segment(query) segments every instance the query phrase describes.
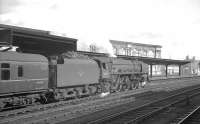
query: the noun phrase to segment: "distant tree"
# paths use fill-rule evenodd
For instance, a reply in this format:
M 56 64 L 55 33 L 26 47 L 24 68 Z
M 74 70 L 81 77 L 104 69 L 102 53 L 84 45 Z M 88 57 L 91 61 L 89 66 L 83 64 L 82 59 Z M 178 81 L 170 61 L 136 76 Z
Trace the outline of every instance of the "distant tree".
M 97 46 L 93 44 L 92 44 L 88 47 L 90 48 L 90 52 L 97 52 Z

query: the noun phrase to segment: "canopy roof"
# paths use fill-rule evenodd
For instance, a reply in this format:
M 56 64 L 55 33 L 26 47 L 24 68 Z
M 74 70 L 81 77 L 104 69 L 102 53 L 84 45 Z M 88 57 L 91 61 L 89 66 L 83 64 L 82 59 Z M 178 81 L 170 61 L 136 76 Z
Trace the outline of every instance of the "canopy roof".
M 0 24 L 0 44 L 3 45 L 7 45 L 18 46 L 22 52 L 31 53 L 37 53 L 45 55 L 55 55 L 63 53 L 69 51 L 76 51 L 77 43 L 77 39 L 70 38 L 53 35 L 48 31 L 39 30 L 27 28 L 13 26 L 5 25 Z
M 167 59 L 155 58 L 147 57 L 133 56 L 129 56 L 119 55 L 116 57 L 121 58 L 127 59 L 131 60 L 135 60 L 133 59 L 138 60 L 139 60 L 144 62 L 148 64 L 157 65 L 182 65 L 192 62 L 188 60 L 179 60 Z

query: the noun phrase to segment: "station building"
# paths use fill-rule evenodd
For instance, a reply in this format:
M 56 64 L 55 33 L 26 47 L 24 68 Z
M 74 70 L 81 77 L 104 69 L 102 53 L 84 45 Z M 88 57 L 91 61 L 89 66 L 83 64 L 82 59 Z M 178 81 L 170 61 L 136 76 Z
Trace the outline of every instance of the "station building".
M 110 40 L 111 45 L 112 44 L 115 56 L 116 55 L 120 55 L 135 56 L 148 57 L 157 58 L 161 58 L 161 50 L 162 46 L 158 45 L 145 44 L 129 42 L 113 40 Z
M 114 53 L 117 57 L 118 55 L 133 56 L 144 57 L 157 58 L 161 58 L 161 50 L 162 46 L 158 45 L 147 44 L 137 43 L 130 42 L 124 41 L 114 40 L 110 40 L 110 42 L 112 45 Z M 152 65 L 152 74 L 153 76 L 158 75 L 163 75 L 165 74 L 165 70 L 164 66 L 160 65 Z M 151 68 L 149 64 L 149 72 L 149 74 L 151 70 L 150 69 Z
M 148 64 L 149 64 L 149 73 L 150 77 L 157 77 L 184 76 L 190 76 L 195 74 L 199 74 L 200 71 L 199 66 L 200 66 L 199 61 L 193 60 L 195 59 L 189 60 L 190 59 L 182 60 L 162 59 L 161 56 L 161 50 L 162 46 L 158 45 L 146 44 L 137 43 L 122 41 L 114 40 L 110 40 L 111 45 L 112 43 L 113 50 L 115 55 L 121 58 L 134 59 L 140 60 Z
M 196 60 L 195 57 L 189 58 L 189 56 L 186 56 L 185 60 L 190 61 L 190 63 L 184 65 L 182 71 L 183 74 L 187 75 L 191 74 L 192 75 L 200 75 L 200 60 Z

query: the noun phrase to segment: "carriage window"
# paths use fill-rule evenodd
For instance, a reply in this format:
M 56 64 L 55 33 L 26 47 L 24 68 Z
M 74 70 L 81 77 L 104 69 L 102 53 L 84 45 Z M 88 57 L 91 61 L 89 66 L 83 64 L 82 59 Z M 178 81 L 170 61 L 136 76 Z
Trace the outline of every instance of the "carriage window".
M 1 68 L 10 68 L 10 64 L 6 63 L 2 63 L 1 66 Z
M 1 79 L 4 80 L 9 80 L 10 78 L 10 70 L 2 70 L 1 75 Z
M 18 66 L 18 77 L 23 77 L 23 66 Z
M 1 80 L 10 80 L 10 64 L 8 63 L 2 63 L 1 66 Z

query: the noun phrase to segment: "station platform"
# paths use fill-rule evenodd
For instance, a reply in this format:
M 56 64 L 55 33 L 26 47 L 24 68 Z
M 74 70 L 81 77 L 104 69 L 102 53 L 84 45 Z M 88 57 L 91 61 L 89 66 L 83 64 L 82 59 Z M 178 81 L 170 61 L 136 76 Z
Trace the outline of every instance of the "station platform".
M 172 75 L 174 76 L 166 76 L 168 77 L 164 76 L 154 76 L 150 78 L 149 77 L 150 81 L 162 80 L 173 79 L 179 79 L 186 78 L 190 78 L 195 77 L 193 78 L 198 77 L 200 77 L 200 75 L 196 75 L 184 76 Z

